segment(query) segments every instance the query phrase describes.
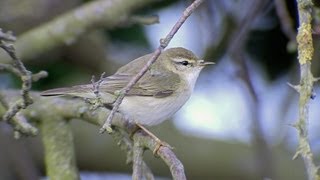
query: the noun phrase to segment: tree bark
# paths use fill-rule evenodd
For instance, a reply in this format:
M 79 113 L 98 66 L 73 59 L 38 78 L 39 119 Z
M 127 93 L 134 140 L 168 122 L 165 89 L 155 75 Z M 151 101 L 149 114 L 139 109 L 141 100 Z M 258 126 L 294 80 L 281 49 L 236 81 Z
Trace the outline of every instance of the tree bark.
M 81 119 L 71 122 L 75 141 L 75 147 L 77 155 L 77 164 L 80 170 L 101 171 L 131 172 L 131 167 L 125 164 L 126 155 L 117 146 L 108 135 L 99 135 L 99 127 L 88 124 L 101 125 L 109 113 L 104 110 L 97 110 L 89 117 L 88 107 L 82 100 L 63 98 L 59 97 L 53 98 L 44 98 L 34 93 L 33 95 L 35 103 L 22 112 L 29 120 L 38 121 L 42 121 L 41 117 L 50 114 L 57 114 L 64 118 Z M 182 162 L 185 168 L 187 179 L 197 179 L 205 177 L 212 179 L 255 179 L 259 178 L 255 164 L 254 153 L 254 149 L 248 145 L 237 142 L 220 141 L 211 139 L 200 138 L 189 135 L 185 135 L 175 129 L 170 122 L 168 122 L 150 129 L 160 138 L 175 147 L 175 153 Z M 275 179 L 304 179 L 303 164 L 301 160 L 292 160 L 292 154 L 280 146 L 271 148 L 274 159 Z M 170 177 L 170 172 L 163 162 L 153 156 L 149 150 L 145 152 L 144 159 L 151 169 L 157 175 L 166 176 Z M 32 157 L 39 160 L 43 159 L 39 152 L 39 147 L 31 143 L 30 145 Z M 6 91 L 7 100 L 13 101 L 18 92 L 14 92 Z M 0 115 L 3 115 L 3 111 L 0 106 Z M 115 123 L 119 117 L 116 116 Z

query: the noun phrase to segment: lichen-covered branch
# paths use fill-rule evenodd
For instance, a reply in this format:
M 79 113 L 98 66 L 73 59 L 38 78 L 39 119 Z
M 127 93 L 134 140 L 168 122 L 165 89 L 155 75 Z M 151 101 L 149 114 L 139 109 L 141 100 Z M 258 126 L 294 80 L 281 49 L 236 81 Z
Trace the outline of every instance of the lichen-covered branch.
M 43 98 L 37 93 L 33 93 L 32 95 L 36 102 L 29 107 L 29 108 L 22 111 L 23 115 L 31 121 L 40 122 L 41 126 L 41 132 L 43 132 L 44 126 L 48 128 L 50 122 L 55 121 L 59 121 L 50 126 L 63 126 L 64 125 L 68 126 L 67 122 L 63 121 L 66 119 L 81 119 L 90 123 L 100 126 L 103 124 L 106 117 L 110 112 L 110 111 L 104 108 L 100 108 L 94 111 L 90 110 L 91 107 L 81 99 L 72 99 L 72 100 L 59 97 L 51 98 Z M 112 125 L 117 128 L 110 134 L 116 141 L 120 147 L 128 153 L 128 163 L 132 162 L 133 145 L 132 141 L 128 139 L 119 133 L 118 128 L 125 131 L 128 133 L 132 133 L 136 131 L 136 126 L 129 124 L 127 120 L 120 114 L 116 113 L 113 120 Z M 166 147 L 161 147 L 158 152 L 158 154 L 163 161 L 167 164 L 171 171 L 173 177 L 185 177 L 183 167 L 181 163 L 176 157 L 170 148 Z M 139 138 L 140 145 L 142 148 L 149 149 L 152 151 L 157 147 L 157 143 L 155 139 L 143 133 L 134 133 L 133 138 Z M 150 180 L 155 179 L 147 165 L 143 162 L 142 170 L 143 172 L 143 176 Z M 15 101 L 17 98 L 17 92 L 9 91 L 5 91 L 6 94 L 5 101 Z M 6 111 L 0 105 L 0 116 Z M 63 139 L 59 147 L 63 147 L 65 144 Z M 58 139 L 51 139 L 50 141 L 60 140 Z M 66 137 L 69 134 L 64 133 Z M 52 148 L 56 148 L 59 146 L 51 147 Z M 43 136 L 47 136 L 44 133 Z M 47 141 L 44 138 L 43 141 Z M 61 149 L 59 153 L 61 153 Z
M 312 20 L 311 13 L 312 1 L 310 0 L 297 0 L 298 5 L 299 19 L 299 25 L 297 37 L 298 49 L 298 55 L 299 63 L 302 65 L 308 63 L 306 62 L 311 62 L 313 55 L 314 51 L 313 46 L 312 34 L 311 21 Z
M 296 153 L 295 158 L 299 155 L 303 158 L 309 180 L 316 180 L 320 179 L 320 177 L 318 174 L 318 167 L 315 165 L 311 149 L 308 138 L 308 128 L 307 126 L 309 118 L 309 109 L 310 99 L 315 98 L 313 91 L 313 85 L 316 80 L 313 76 L 311 72 L 311 62 L 314 50 L 313 48 L 312 33 L 311 22 L 312 18 L 311 16 L 312 0 L 297 0 L 298 5 L 299 19 L 300 26 L 299 27 L 297 36 L 298 50 L 298 55 L 300 66 L 300 85 L 293 87 L 298 91 L 300 95 L 299 102 L 299 118 L 295 125 L 296 129 L 298 130 L 299 142 L 299 146 Z
M 206 140 L 196 137 L 181 134 L 179 131 L 172 130 L 169 123 L 162 126 L 162 130 L 166 130 L 170 129 L 170 133 L 164 133 L 163 136 L 167 139 L 171 137 L 171 143 L 176 145 L 175 151 L 179 152 L 182 163 L 188 169 L 188 173 L 191 176 L 197 173 L 201 178 L 201 174 L 215 175 L 218 174 L 226 178 L 230 177 L 230 172 L 221 173 L 220 169 L 234 169 L 233 174 L 242 179 L 260 179 L 257 175 L 258 168 L 252 155 L 254 151 L 251 146 L 244 144 L 232 144 L 219 141 Z M 60 116 L 64 119 L 75 119 L 96 125 L 97 129 L 102 125 L 109 111 L 103 108 L 98 109 L 93 112 L 89 110 L 91 108 L 82 100 L 73 98 L 71 99 L 59 97 L 53 98 L 42 98 L 36 93 L 30 93 L 36 102 L 26 109 L 21 111 L 22 115 L 27 118 L 31 122 L 37 122 L 41 121 L 41 114 L 53 113 Z M 301 168 L 302 160 L 291 161 L 287 151 L 283 150 L 282 146 L 273 146 L 272 151 L 274 157 L 278 157 L 277 162 L 281 168 L 276 168 L 275 172 L 280 179 L 293 179 L 300 176 L 304 173 Z M 105 166 L 99 163 L 109 162 L 103 160 L 110 158 L 121 158 L 119 165 L 123 159 L 119 153 L 115 153 L 117 150 L 113 148 L 107 153 L 101 149 L 91 158 L 89 163 L 97 163 L 101 165 L 97 167 Z M 151 156 L 143 157 L 147 162 L 157 161 L 161 162 L 152 165 L 152 170 L 164 175 L 162 163 L 162 159 L 157 159 Z M 7 90 L 3 92 L 6 94 L 5 101 L 15 101 L 20 92 L 16 90 Z M 113 122 L 115 126 L 126 127 L 125 122 L 121 120 L 119 114 L 116 114 Z M 213 148 L 217 148 L 212 153 L 212 157 L 217 157 L 218 159 L 212 158 L 208 160 L 207 153 L 203 153 L 205 148 L 208 151 Z M 239 162 L 246 162 L 247 166 L 243 166 L 239 171 L 239 163 L 234 164 L 235 158 Z M 0 106 L 0 116 L 4 114 L 4 109 Z M 119 141 L 115 139 L 112 132 L 111 136 L 117 145 Z M 132 140 L 127 137 L 124 140 L 131 144 Z M 86 163 L 87 158 L 83 158 L 79 163 Z M 110 140 L 106 140 L 105 145 L 113 142 Z M 80 152 L 85 153 L 85 149 L 80 147 Z M 182 139 L 185 141 L 181 144 L 175 144 L 174 142 L 179 143 Z M 127 153 L 126 144 L 122 150 Z M 237 156 L 223 156 L 227 154 L 232 154 Z M 226 163 L 217 163 L 217 160 L 225 162 Z M 83 147 L 88 145 L 80 143 Z M 95 145 L 97 149 L 101 145 Z M 115 166 L 113 170 L 119 170 Z M 193 156 L 197 154 L 196 160 Z M 122 170 L 125 164 L 123 161 Z M 78 129 L 78 124 L 74 124 Z M 187 142 L 192 142 L 192 146 Z M 89 147 L 94 144 L 89 143 Z M 292 171 L 295 173 L 287 173 Z M 200 176 L 197 172 L 201 172 Z M 84 143 L 89 142 L 84 140 Z M 126 128 L 120 128 L 125 130 Z M 162 148 L 160 148 L 160 154 Z
M 140 144 L 139 140 L 134 140 L 133 151 L 133 165 L 132 179 L 135 180 L 141 180 L 143 176 L 142 177 L 143 173 L 142 165 L 143 161 L 143 153 L 144 149 L 140 146 Z
M 47 175 L 50 179 L 55 180 L 66 179 L 71 180 L 75 180 L 80 179 L 79 176 L 76 164 L 74 147 L 73 142 L 73 137 L 71 127 L 68 121 L 56 114 L 48 113 L 50 114 L 41 114 L 41 120 L 40 125 L 42 137 L 42 141 L 44 146 L 45 154 L 45 160 Z
M 43 53 L 63 45 L 68 45 L 73 43 L 80 37 L 89 31 L 100 27 L 111 28 L 125 21 L 129 16 L 131 12 L 137 9 L 153 2 L 155 2 L 151 0 L 98 0 L 89 2 L 78 8 L 72 11 L 57 17 L 53 20 L 31 30 L 19 36 L 16 45 L 17 53 L 24 61 L 29 60 Z M 0 62 L 6 63 L 11 61 L 5 54 L 1 53 L 0 52 Z

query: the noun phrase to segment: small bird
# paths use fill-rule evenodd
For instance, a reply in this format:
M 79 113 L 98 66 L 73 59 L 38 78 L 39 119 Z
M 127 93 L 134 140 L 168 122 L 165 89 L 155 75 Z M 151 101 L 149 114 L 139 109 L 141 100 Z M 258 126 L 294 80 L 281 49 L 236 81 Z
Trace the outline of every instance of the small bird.
M 147 131 L 143 126 L 151 126 L 156 125 L 169 118 L 183 106 L 190 97 L 193 91 L 197 79 L 202 69 L 207 65 L 215 64 L 212 62 L 206 62 L 198 58 L 190 51 L 181 47 L 166 49 L 157 60 L 127 94 L 120 105 L 118 111 L 124 115 L 129 121 L 135 123 L 144 130 Z M 134 75 L 135 76 L 147 62 L 151 58 L 152 54 L 148 54 L 134 60 L 120 68 L 115 74 L 104 78 L 99 86 L 99 91 L 103 103 L 112 108 L 117 97 L 117 93 L 127 85 Z M 87 84 L 63 88 L 48 90 L 41 93 L 42 96 L 58 96 L 65 95 L 85 98 L 90 99 L 97 98 L 94 93 L 92 84 Z

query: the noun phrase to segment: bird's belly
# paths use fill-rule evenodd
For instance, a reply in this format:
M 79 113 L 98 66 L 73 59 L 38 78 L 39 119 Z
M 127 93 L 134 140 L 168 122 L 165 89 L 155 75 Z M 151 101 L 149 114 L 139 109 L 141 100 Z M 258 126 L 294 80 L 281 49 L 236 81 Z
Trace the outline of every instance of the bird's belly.
M 160 123 L 169 118 L 182 107 L 189 98 L 191 93 L 185 93 L 173 98 L 171 97 L 159 98 L 144 96 L 146 97 L 136 96 L 129 96 L 125 97 L 122 103 L 119 108 L 120 112 L 122 112 L 130 121 L 138 123 L 149 126 L 156 125 Z

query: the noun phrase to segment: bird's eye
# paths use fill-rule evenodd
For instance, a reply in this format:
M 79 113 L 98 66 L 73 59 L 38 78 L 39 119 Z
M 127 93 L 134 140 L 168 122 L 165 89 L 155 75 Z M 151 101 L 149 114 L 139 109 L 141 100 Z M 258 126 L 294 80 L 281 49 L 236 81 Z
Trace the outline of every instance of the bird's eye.
M 182 61 L 181 64 L 185 66 L 186 66 L 190 63 L 187 61 Z

